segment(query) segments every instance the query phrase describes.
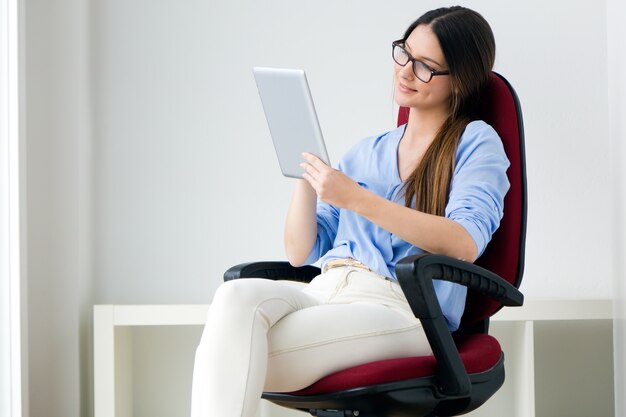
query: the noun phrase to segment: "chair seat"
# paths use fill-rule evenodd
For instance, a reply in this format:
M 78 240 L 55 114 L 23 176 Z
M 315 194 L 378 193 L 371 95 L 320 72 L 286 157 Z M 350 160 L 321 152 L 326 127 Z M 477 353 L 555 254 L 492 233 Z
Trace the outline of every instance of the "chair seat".
M 423 377 L 434 376 L 437 372 L 437 364 L 434 356 L 423 356 L 419 357 L 408 357 L 377 361 L 349 368 L 327 376 L 304 389 L 289 394 L 295 395 L 314 395 L 340 391 L 367 386 Z M 502 354 L 500 345 L 496 339 L 487 334 L 475 334 L 455 338 L 456 345 L 463 363 L 469 375 L 484 372 L 495 366 L 500 359 Z

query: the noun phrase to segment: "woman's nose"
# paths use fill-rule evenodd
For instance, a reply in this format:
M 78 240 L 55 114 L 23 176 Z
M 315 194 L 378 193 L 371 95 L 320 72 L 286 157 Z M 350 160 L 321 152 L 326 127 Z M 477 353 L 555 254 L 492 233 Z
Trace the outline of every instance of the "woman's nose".
M 411 61 L 407 63 L 407 64 L 400 68 L 400 72 L 399 73 L 402 78 L 408 80 L 413 80 L 415 76 L 413 72 L 412 65 Z

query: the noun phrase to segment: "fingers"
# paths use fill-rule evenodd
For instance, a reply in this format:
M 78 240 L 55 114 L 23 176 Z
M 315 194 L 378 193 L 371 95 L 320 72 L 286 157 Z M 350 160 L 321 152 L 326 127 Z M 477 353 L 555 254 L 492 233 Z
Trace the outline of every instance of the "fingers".
M 299 165 L 303 168 L 303 173 L 302 175 L 304 179 L 308 181 L 311 186 L 317 190 L 319 181 L 320 174 L 315 167 L 308 163 L 304 162 Z
M 306 178 L 315 179 L 318 175 L 319 177 L 319 173 L 311 164 L 304 162 L 300 164 L 300 166 L 303 170 L 303 178 Z M 311 183 L 310 179 L 309 182 Z
M 327 176 L 333 169 L 325 163 L 315 155 L 308 153 L 303 153 L 302 155 L 306 162 L 301 163 L 300 165 L 306 173 L 307 173 L 318 182 L 322 176 Z
M 318 183 L 313 176 L 312 176 L 306 172 L 305 171 L 302 175 L 303 179 L 307 181 L 311 187 L 315 190 L 316 193 L 318 193 Z
M 325 168 L 331 168 L 319 158 L 311 153 L 305 152 L 302 155 L 306 162 L 307 162 L 317 169 L 319 171 L 320 171 Z
M 299 165 L 303 168 L 303 172 L 302 176 L 319 195 L 320 189 L 320 179 L 322 176 L 322 172 L 317 168 L 323 168 L 328 166 L 322 161 L 314 155 L 307 153 L 303 153 L 303 158 L 306 160 Z
M 324 169 L 330 168 L 322 161 L 317 157 L 309 153 L 303 153 L 302 155 L 306 162 L 302 162 L 300 165 L 303 169 L 304 173 L 308 174 L 310 178 L 316 180 L 317 183 L 318 178 L 322 173 Z

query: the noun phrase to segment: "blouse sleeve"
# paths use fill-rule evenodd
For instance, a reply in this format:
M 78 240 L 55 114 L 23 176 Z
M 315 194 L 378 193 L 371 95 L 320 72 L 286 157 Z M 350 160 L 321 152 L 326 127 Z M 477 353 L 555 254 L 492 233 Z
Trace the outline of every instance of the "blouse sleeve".
M 503 205 L 504 197 L 509 188 L 506 172 L 510 164 L 506 155 L 500 138 L 492 127 L 481 121 L 469 123 L 462 136 L 459 145 L 455 169 L 448 202 L 445 212 L 446 217 L 458 222 L 468 231 L 476 244 L 478 256 L 482 254 L 492 235 L 497 229 L 503 214 Z
M 304 264 L 311 264 L 315 262 L 333 247 L 334 240 L 337 233 L 339 221 L 339 210 L 333 206 L 318 200 L 317 207 L 317 237 L 312 249 L 307 258 Z

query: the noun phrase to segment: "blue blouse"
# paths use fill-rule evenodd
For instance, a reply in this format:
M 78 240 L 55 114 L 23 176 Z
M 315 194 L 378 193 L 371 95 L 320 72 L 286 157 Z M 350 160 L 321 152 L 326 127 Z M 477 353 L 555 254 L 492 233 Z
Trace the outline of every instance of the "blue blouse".
M 455 169 L 451 185 L 449 200 L 445 210 L 445 216 L 457 222 L 465 228 L 475 241 L 478 255 L 482 254 L 492 235 L 498 227 L 503 214 L 503 199 L 509 187 L 506 171 L 509 165 L 501 140 L 493 128 L 482 121 L 474 121 L 468 124 L 461 137 L 457 148 Z M 354 212 L 337 208 L 318 200 L 317 209 L 317 239 L 307 259 L 308 264 L 321 260 L 322 266 L 330 260 L 340 258 L 353 258 L 367 265 L 377 273 L 395 280 L 395 263 L 407 256 L 425 252 L 421 249 L 401 239 Z M 356 144 L 339 162 L 338 169 L 357 182 L 366 189 L 388 200 L 404 205 L 403 184 L 398 171 L 397 152 L 406 124 L 382 135 L 365 139 Z M 458 328 L 465 304 L 466 287 L 445 281 L 435 280 L 434 287 L 449 328 L 452 332 Z

